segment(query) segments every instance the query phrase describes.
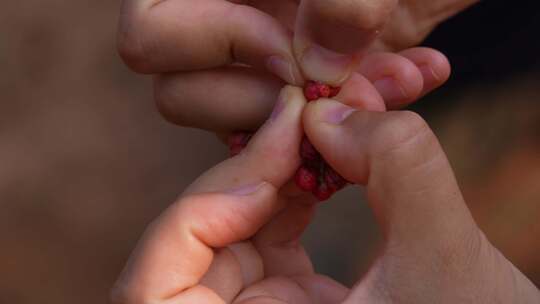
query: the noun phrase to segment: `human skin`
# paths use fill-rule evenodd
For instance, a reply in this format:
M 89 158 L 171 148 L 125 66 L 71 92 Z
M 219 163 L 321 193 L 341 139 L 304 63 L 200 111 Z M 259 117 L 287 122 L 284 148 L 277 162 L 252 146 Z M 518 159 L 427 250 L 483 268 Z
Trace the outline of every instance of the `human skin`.
M 233 303 L 237 304 L 376 303 L 540 303 L 540 291 L 496 249 L 487 240 L 474 221 L 463 199 L 448 161 L 435 136 L 426 123 L 416 114 L 403 111 L 382 113 L 359 111 L 338 101 L 323 99 L 307 104 L 300 88 L 286 87 L 282 91 L 273 114 L 256 134 L 242 153 L 214 167 L 200 177 L 157 219 L 150 225 L 113 290 L 112 299 L 113 304 Z M 350 289 L 327 277 L 317 274 L 299 241 L 300 236 L 310 221 L 316 206 L 313 198 L 298 191 L 289 183 L 299 163 L 298 149 L 304 132 L 329 163 L 347 179 L 365 187 L 368 200 L 384 237 L 385 246 L 365 277 Z
M 237 1 L 215 0 L 184 1 L 179 0 L 124 0 L 120 21 L 118 45 L 121 56 L 133 70 L 142 73 L 160 75 L 155 78 L 155 94 L 158 107 L 166 118 L 176 124 L 221 132 L 240 130 L 254 130 L 262 124 L 270 112 L 281 87 L 287 83 L 301 86 L 306 78 L 340 86 L 352 72 L 359 73 L 369 82 L 373 83 L 391 110 L 400 108 L 444 83 L 449 76 L 449 66 L 445 57 L 437 51 L 424 48 L 405 49 L 417 45 L 440 22 L 476 1 L 472 0 L 412 0 L 406 1 L 386 0 L 313 0 Z M 216 109 L 214 100 L 219 100 L 222 107 Z

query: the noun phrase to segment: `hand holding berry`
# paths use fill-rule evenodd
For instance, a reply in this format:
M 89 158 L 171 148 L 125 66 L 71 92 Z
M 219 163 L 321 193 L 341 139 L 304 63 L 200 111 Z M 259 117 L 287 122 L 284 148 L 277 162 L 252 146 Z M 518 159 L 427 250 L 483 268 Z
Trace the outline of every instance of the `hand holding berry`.
M 400 108 L 444 83 L 449 74 L 449 66 L 444 56 L 435 50 L 423 48 L 404 49 L 420 42 L 421 38 L 410 38 L 421 32 L 421 37 L 450 12 L 456 12 L 475 0 L 442 0 L 402 1 L 397 5 L 395 0 L 373 1 L 311 0 L 296 1 L 284 0 L 229 1 L 222 0 L 124 0 L 120 23 L 119 48 L 121 56 L 130 67 L 139 73 L 156 74 L 154 89 L 158 107 L 165 117 L 173 123 L 224 133 L 239 130 L 256 130 L 268 116 L 281 88 L 287 83 L 303 87 L 305 78 L 341 86 L 351 71 L 353 76 L 375 84 L 390 109 Z M 351 51 L 362 58 L 358 67 L 349 59 L 325 51 Z M 374 50 L 390 49 L 399 53 L 370 53 Z M 331 60 L 324 60 L 317 55 L 317 49 L 328 56 Z M 425 16 L 426 12 L 438 13 L 437 18 Z M 377 32 L 382 32 L 382 39 L 373 40 Z M 339 45 L 344 43 L 353 48 L 345 50 Z M 404 28 L 411 30 L 411 34 L 401 33 Z M 400 42 L 402 37 L 407 43 Z
M 273 115 L 253 137 L 243 152 L 211 169 L 194 182 L 168 210 L 150 226 L 116 285 L 113 295 L 113 304 L 153 303 L 158 304 L 197 303 L 269 304 L 400 303 L 406 304 L 457 303 L 539 303 L 540 295 L 538 289 L 491 245 L 476 225 L 462 197 L 446 157 L 433 133 L 422 119 L 410 112 L 376 113 L 356 110 L 334 100 L 322 99 L 307 104 L 300 89 L 288 87 L 283 90 Z M 365 186 L 369 201 L 385 239 L 384 249 L 366 276 L 351 289 L 315 272 L 309 259 L 299 242 L 301 234 L 310 221 L 316 206 L 309 197 L 294 191 L 288 184 L 300 162 L 299 149 L 304 131 L 329 164 L 348 180 Z
M 302 163 L 295 176 L 294 180 L 297 186 L 303 191 L 312 193 L 315 197 L 321 201 L 327 200 L 334 194 L 346 186 L 348 182 L 333 170 L 324 160 L 319 153 L 310 142 L 308 138 L 304 136 L 299 151 Z M 340 87 L 333 87 L 317 82 L 309 81 L 304 89 L 304 96 L 308 102 L 314 101 L 323 98 L 332 98 L 337 96 L 340 91 Z M 228 141 L 231 156 L 236 156 L 246 147 L 252 135 L 251 133 L 243 132 L 232 134 Z

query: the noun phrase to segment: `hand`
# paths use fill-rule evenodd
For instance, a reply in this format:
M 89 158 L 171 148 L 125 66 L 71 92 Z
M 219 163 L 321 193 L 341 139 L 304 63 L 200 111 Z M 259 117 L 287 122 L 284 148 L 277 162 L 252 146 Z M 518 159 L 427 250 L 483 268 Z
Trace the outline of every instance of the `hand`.
M 396 46 L 386 42 L 402 34 L 395 29 L 423 27 L 440 19 L 426 17 L 427 12 L 437 12 L 437 8 L 454 12 L 459 8 L 448 5 L 449 0 L 440 1 L 424 0 L 424 5 L 411 5 L 420 2 L 404 1 L 395 9 L 396 0 L 374 1 L 309 0 L 299 1 L 281 0 L 237 1 L 215 0 L 183 1 L 179 0 L 124 0 L 120 21 L 119 44 L 120 53 L 127 64 L 137 72 L 160 75 L 155 80 L 155 94 L 160 112 L 173 123 L 220 132 L 257 129 L 268 117 L 281 87 L 287 83 L 302 86 L 304 74 L 309 78 L 337 84 L 343 81 L 350 71 L 349 60 L 332 60 L 326 65 L 307 53 L 311 46 L 321 43 L 330 50 L 341 51 L 340 43 L 346 42 L 354 54 L 370 47 L 380 49 L 381 45 Z M 391 109 L 400 108 L 444 83 L 449 76 L 450 68 L 446 58 L 437 51 L 424 48 L 414 48 L 395 54 L 385 52 L 365 55 L 356 70 L 377 88 Z M 381 40 L 373 45 L 374 33 L 382 26 L 390 14 L 396 15 L 385 29 Z M 347 32 L 342 25 L 351 22 L 348 12 L 358 12 L 358 17 Z M 317 3 L 327 3 L 332 9 L 321 9 Z M 336 42 L 327 42 L 326 37 L 339 37 Z M 404 26 L 396 25 L 397 20 L 403 20 Z M 468 3 L 472 1 L 453 0 L 457 3 Z M 411 34 L 406 34 L 403 39 L 411 40 Z M 307 33 L 308 20 L 312 31 Z M 338 20 L 329 24 L 328 19 Z
M 447 160 L 434 135 L 420 117 L 408 112 L 375 113 L 358 111 L 333 100 L 321 100 L 306 105 L 301 90 L 289 87 L 283 90 L 272 116 L 259 131 L 241 154 L 220 164 L 195 181 L 165 213 L 150 226 L 115 287 L 113 298 L 114 304 L 155 303 L 178 303 L 293 304 L 316 303 L 539 303 L 540 294 L 536 287 L 496 250 L 477 227 L 463 200 Z M 351 290 L 328 278 L 317 274 L 298 240 L 316 208 L 311 198 L 297 192 L 288 183 L 299 162 L 297 152 L 303 131 L 302 124 L 311 141 L 337 171 L 350 180 L 366 186 L 368 199 L 385 237 L 384 249 L 367 275 Z
M 355 0 L 351 1 L 331 0 L 301 0 L 294 30 L 294 50 L 301 69 L 308 78 L 334 84 L 339 83 L 348 77 L 355 62 L 359 60 L 366 61 L 365 54 L 375 50 L 400 51 L 420 44 L 431 31 L 441 22 L 480 0 Z

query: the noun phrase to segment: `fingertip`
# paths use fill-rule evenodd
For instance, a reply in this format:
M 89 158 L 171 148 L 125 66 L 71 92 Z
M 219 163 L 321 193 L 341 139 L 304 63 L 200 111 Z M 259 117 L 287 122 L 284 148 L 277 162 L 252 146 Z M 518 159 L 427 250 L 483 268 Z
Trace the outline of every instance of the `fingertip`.
M 355 183 L 364 184 L 366 180 L 367 176 L 364 153 L 359 149 L 358 145 L 362 145 L 360 142 L 363 122 L 358 125 L 359 119 L 357 117 L 366 112 L 360 112 L 352 108 L 337 101 L 328 99 L 322 99 L 308 104 L 304 114 L 304 126 L 306 134 L 310 140 L 330 166 L 346 179 Z
M 304 131 L 312 143 L 316 147 L 325 146 L 327 141 L 330 140 L 335 139 L 338 126 L 333 123 L 329 123 L 329 121 L 335 121 L 338 116 L 340 120 L 344 112 L 353 110 L 352 108 L 337 101 L 329 99 L 320 99 L 315 101 L 308 103 L 305 109 L 303 117 Z
M 402 107 L 415 100 L 420 96 L 423 86 L 423 78 L 421 73 L 416 65 L 405 57 L 392 53 L 381 52 L 383 53 L 374 53 L 365 57 L 359 67 L 358 71 L 373 83 L 375 87 L 384 100 L 388 109 L 394 109 Z
M 451 74 L 451 65 L 447 57 L 442 53 L 434 49 L 423 47 L 418 47 L 405 50 L 399 54 L 408 59 L 416 65 L 421 73 L 423 78 L 423 83 L 422 96 L 441 86 L 448 80 Z
M 292 86 L 285 86 L 281 91 L 272 113 L 266 122 L 252 138 L 242 154 L 241 164 L 240 165 L 260 176 L 264 180 L 268 181 L 277 187 L 280 187 L 288 181 L 298 167 L 300 160 L 298 149 L 303 134 L 302 130 L 301 117 L 306 101 L 302 89 Z
M 314 101 L 307 104 L 304 114 L 304 127 L 308 133 L 313 128 L 317 129 L 320 124 L 325 125 L 339 125 L 348 115 L 356 110 L 349 106 L 335 100 L 329 99 L 321 99 Z
M 222 131 L 253 130 L 259 128 L 264 122 L 268 116 L 284 83 L 279 79 L 265 72 L 250 68 L 234 66 L 229 67 L 207 70 L 161 74 L 154 78 L 154 98 L 158 111 L 170 122 L 181 126 L 192 127 L 212 131 Z
M 351 74 L 357 65 L 360 57 L 364 55 L 378 35 L 381 29 L 397 4 L 397 0 L 362 1 L 320 0 L 301 1 L 298 11 L 293 44 L 294 52 L 304 74 L 309 79 L 318 81 L 337 86 L 344 82 Z
M 205 193 L 212 192 L 241 185 L 251 184 L 258 181 L 264 181 L 272 185 L 277 189 L 281 188 L 294 174 L 300 163 L 300 157 L 298 151 L 303 134 L 301 122 L 302 111 L 306 102 L 301 89 L 293 86 L 286 86 L 281 92 L 273 113 L 263 126 L 255 133 L 241 153 L 221 163 L 204 174 L 186 190 L 186 193 Z
M 349 79 L 342 86 L 339 94 L 334 98 L 337 100 L 356 109 L 369 111 L 382 112 L 386 110 L 385 102 L 377 90 L 370 81 L 358 73 L 353 73 Z
M 266 64 L 267 69 L 272 73 L 280 78 L 287 83 L 291 85 L 301 85 L 304 81 L 303 77 L 295 61 L 291 59 L 285 59 L 281 56 L 276 55 L 272 55 L 267 59 Z
M 358 61 L 358 56 L 351 54 L 342 54 L 331 50 L 309 41 L 308 39 L 303 39 L 296 36 L 294 41 L 297 57 L 303 73 L 307 79 L 313 80 L 335 86 L 341 85 L 350 75 L 353 71 Z

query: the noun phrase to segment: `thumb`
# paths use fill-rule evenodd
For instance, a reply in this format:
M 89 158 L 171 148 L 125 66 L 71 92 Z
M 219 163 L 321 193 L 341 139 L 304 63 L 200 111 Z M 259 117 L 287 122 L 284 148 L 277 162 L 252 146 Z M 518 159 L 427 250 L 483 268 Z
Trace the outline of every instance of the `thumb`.
M 423 252 L 418 252 L 425 257 L 426 248 L 444 251 L 451 247 L 457 246 L 476 235 L 477 227 L 463 199 L 448 161 L 436 137 L 426 124 L 418 115 L 411 112 L 392 112 L 384 113 L 358 112 L 333 100 L 322 100 L 308 104 L 304 116 L 304 123 L 306 133 L 314 145 L 334 169 L 347 179 L 356 183 L 366 185 L 368 199 L 386 240 L 387 248 L 406 248 L 406 252 L 412 253 L 419 248 L 423 248 Z
M 338 85 L 345 81 L 354 69 L 359 58 L 371 44 L 397 4 L 398 0 L 370 0 L 354 1 L 332 0 L 303 0 L 300 4 L 295 28 L 294 47 L 295 55 L 304 74 L 308 79 L 315 80 L 334 85 Z
M 538 299 L 538 289 L 489 243 L 488 239 L 477 227 L 463 199 L 447 159 L 434 134 L 419 116 L 410 112 L 393 112 L 381 113 L 359 112 L 333 100 L 321 100 L 309 104 L 305 110 L 303 119 L 306 133 L 314 145 L 331 165 L 348 180 L 366 185 L 368 200 L 385 237 L 385 249 L 360 283 L 355 286 L 344 303 L 532 303 Z
M 256 133 L 246 149 L 240 154 L 221 163 L 208 171 L 195 181 L 148 229 L 117 283 L 113 293 L 114 303 L 223 303 L 216 292 L 200 284 L 201 279 L 208 270 L 214 257 L 213 248 L 221 248 L 251 237 L 277 213 L 283 208 L 284 200 L 278 198 L 278 191 L 293 175 L 299 164 L 298 147 L 302 138 L 301 117 L 305 101 L 301 88 L 287 87 L 282 90 L 273 114 L 262 128 Z M 239 286 L 232 275 L 226 280 L 219 280 L 223 284 L 213 287 L 217 290 L 226 290 L 233 286 Z M 236 294 L 240 290 L 233 290 L 232 294 Z

